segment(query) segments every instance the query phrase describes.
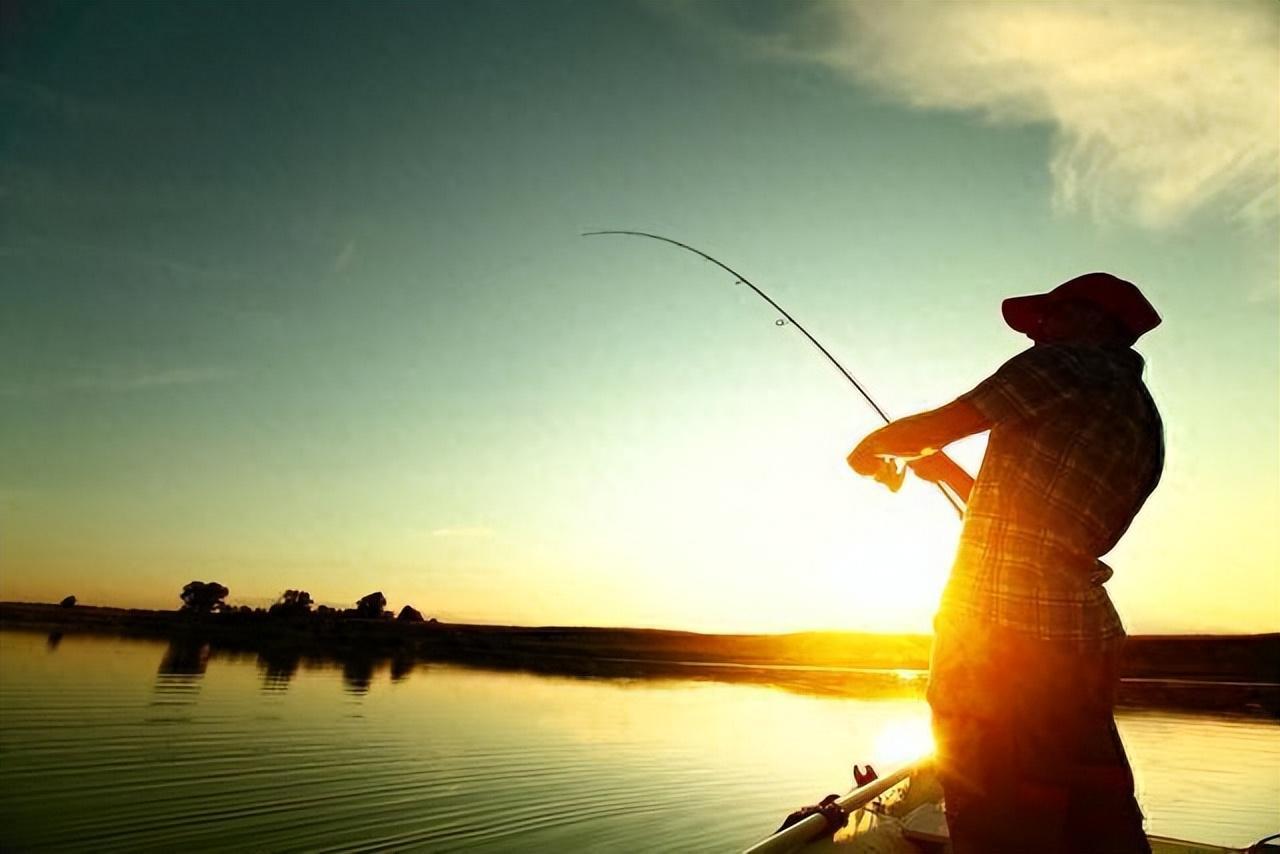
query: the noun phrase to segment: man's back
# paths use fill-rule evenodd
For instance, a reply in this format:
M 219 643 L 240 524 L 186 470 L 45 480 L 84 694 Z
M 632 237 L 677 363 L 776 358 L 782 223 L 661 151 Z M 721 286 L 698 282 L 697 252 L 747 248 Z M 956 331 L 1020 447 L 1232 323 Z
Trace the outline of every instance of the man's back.
M 961 398 L 982 412 L 992 424 L 987 452 L 971 493 L 957 556 L 941 607 L 944 617 L 973 619 L 1025 632 L 1037 638 L 1090 644 L 1123 638 L 1122 626 L 1102 586 L 1111 570 L 1097 559 L 1113 548 L 1159 480 L 1164 455 L 1162 421 L 1141 379 L 1143 358 L 1129 348 L 1040 344 L 1014 357 L 989 378 Z

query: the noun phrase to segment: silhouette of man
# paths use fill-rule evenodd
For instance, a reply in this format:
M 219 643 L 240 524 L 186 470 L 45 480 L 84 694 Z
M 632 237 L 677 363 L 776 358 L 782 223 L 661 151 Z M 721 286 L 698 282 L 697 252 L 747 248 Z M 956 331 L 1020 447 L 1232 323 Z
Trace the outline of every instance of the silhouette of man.
M 901 458 L 925 480 L 946 484 L 967 503 L 956 557 L 936 618 L 928 693 L 954 854 L 1149 852 L 1134 794 L 1132 774 L 1115 726 L 1113 708 L 1123 627 L 1103 586 L 1113 571 L 1099 559 L 1113 548 L 1160 479 L 1164 456 L 1162 420 L 1141 378 L 1144 361 L 1130 346 L 1160 322 L 1159 316 L 1134 285 L 1105 273 L 1088 273 L 1047 292 L 1003 301 L 1005 322 L 1035 342 L 970 391 L 943 407 L 893 422 L 863 438 L 847 459 L 859 474 L 876 475 Z M 990 429 L 988 446 L 976 482 L 939 450 L 959 438 Z

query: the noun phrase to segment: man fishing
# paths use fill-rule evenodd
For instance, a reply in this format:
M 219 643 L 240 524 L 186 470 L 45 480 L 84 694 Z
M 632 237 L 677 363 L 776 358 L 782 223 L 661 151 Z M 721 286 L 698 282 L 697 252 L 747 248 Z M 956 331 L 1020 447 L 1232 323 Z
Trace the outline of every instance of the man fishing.
M 887 470 L 903 459 L 919 477 L 949 486 L 967 505 L 957 553 L 937 616 L 928 691 L 950 836 L 955 854 L 1149 852 L 1130 769 L 1112 717 L 1123 628 L 1103 585 L 1113 571 L 1099 559 L 1115 546 L 1160 478 L 1164 455 L 1162 420 L 1142 380 L 1143 358 L 1130 347 L 1161 318 L 1133 284 L 1105 273 L 1090 273 L 1066 282 L 1047 293 L 1004 300 L 1003 319 L 1035 342 L 970 391 L 940 408 L 895 421 L 863 438 L 847 459 L 854 471 L 888 481 Z M 940 451 L 951 442 L 984 430 L 990 430 L 987 452 L 975 481 Z

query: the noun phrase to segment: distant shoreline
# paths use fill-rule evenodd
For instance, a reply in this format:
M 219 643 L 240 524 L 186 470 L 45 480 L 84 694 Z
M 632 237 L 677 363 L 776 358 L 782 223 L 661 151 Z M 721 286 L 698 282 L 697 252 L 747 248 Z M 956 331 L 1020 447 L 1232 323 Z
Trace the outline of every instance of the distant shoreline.
M 198 615 L 184 612 L 0 602 L 0 628 L 42 631 L 55 635 L 78 632 L 168 639 L 175 644 L 207 644 L 218 650 L 256 653 L 264 659 L 411 660 L 594 678 L 688 678 L 760 683 L 806 693 L 854 696 L 921 693 L 928 662 L 931 637 L 917 634 L 890 635 L 846 632 L 803 632 L 779 635 L 724 635 L 654 629 L 490 626 L 315 615 L 289 618 L 237 613 Z M 1126 706 L 1246 712 L 1280 717 L 1280 633 L 1246 635 L 1131 635 L 1125 649 L 1119 703 Z

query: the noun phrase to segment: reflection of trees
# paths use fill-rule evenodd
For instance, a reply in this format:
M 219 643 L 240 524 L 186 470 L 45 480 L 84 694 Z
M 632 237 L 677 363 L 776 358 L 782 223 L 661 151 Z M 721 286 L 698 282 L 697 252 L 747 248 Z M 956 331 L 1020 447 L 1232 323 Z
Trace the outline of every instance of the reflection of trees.
M 259 651 L 257 662 L 259 670 L 263 673 L 263 688 L 270 690 L 284 690 L 295 675 L 300 665 L 301 656 L 297 649 L 270 648 Z
M 398 682 L 408 677 L 415 668 L 416 662 L 412 656 L 401 654 L 397 654 L 391 658 L 390 675 L 393 682 Z
M 153 705 L 164 706 L 179 706 L 192 704 L 196 701 L 204 674 L 207 668 L 210 655 L 209 643 L 188 638 L 176 638 L 170 640 L 159 665 L 154 692 Z
M 345 655 L 342 662 L 344 687 L 351 693 L 364 694 L 368 692 L 375 671 L 375 660 L 372 656 L 358 652 L 353 652 Z
M 210 652 L 210 645 L 203 641 L 187 639 L 172 639 L 169 644 L 161 661 L 158 672 L 162 675 L 203 675 L 207 669 Z
M 56 650 L 63 639 L 63 632 L 59 631 L 51 631 L 47 638 L 47 646 L 49 650 Z

